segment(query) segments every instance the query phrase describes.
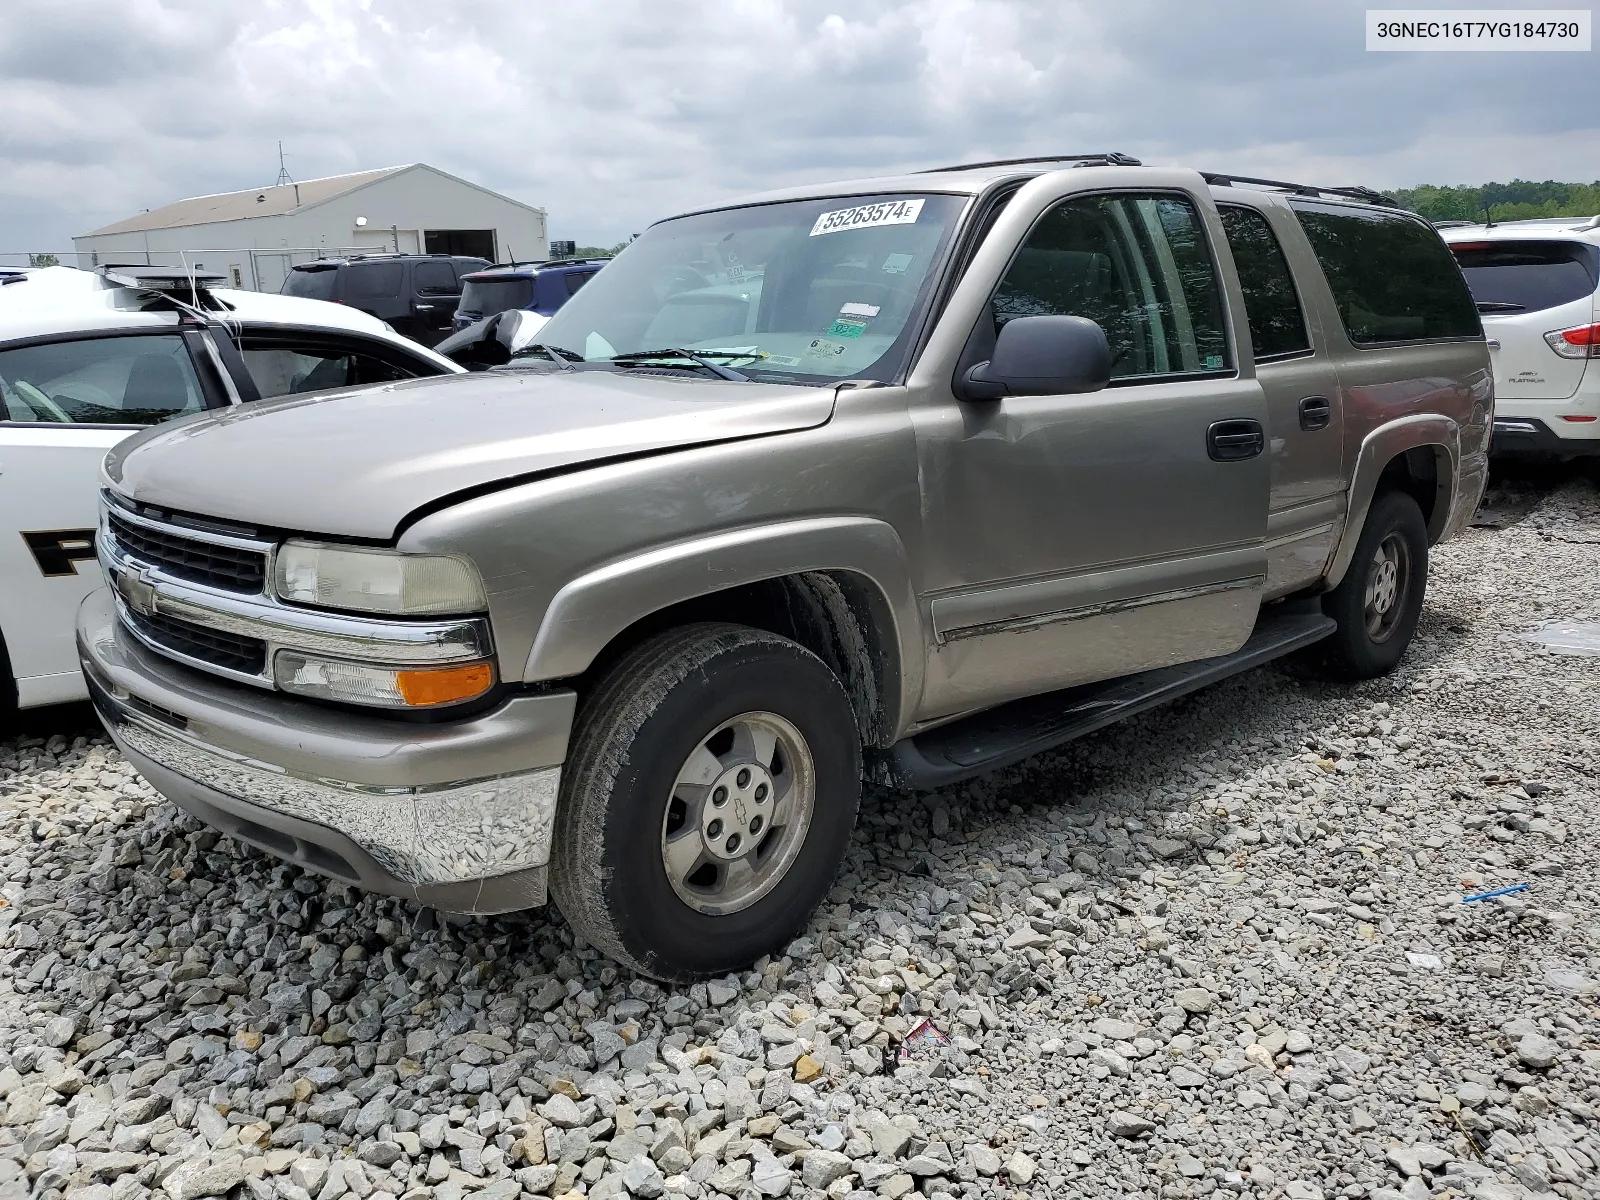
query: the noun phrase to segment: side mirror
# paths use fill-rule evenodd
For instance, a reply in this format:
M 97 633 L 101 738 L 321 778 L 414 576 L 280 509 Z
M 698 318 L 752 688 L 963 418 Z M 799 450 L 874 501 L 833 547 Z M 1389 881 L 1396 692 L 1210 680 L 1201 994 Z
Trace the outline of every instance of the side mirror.
M 978 401 L 997 400 L 1007 396 L 1079 394 L 1101 390 L 1110 382 L 1110 354 L 1104 330 L 1094 321 L 1078 316 L 1040 315 L 1013 318 L 1000 329 L 991 360 L 972 367 L 962 380 L 961 399 Z
M 540 314 L 524 309 L 509 309 L 491 318 L 494 338 L 505 348 L 508 354 L 513 354 L 537 340 L 537 335 L 548 319 Z

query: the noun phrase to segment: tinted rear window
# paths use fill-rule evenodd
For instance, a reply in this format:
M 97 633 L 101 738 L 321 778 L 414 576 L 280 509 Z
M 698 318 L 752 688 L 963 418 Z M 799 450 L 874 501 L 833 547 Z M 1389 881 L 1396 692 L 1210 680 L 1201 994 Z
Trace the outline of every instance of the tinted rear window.
M 303 269 L 297 268 L 290 271 L 281 289 L 282 294 L 322 300 L 333 300 L 335 293 L 335 284 L 338 273 L 336 269 Z
M 353 299 L 395 297 L 401 294 L 403 269 L 399 262 L 382 263 L 358 263 L 347 266 L 346 297 Z
M 1531 312 L 1560 306 L 1593 295 L 1600 280 L 1600 248 L 1584 243 L 1557 241 L 1518 241 L 1455 244 L 1452 248 L 1474 298 L 1486 314 Z
M 1358 345 L 1482 336 L 1475 303 L 1448 248 L 1432 228 L 1417 220 L 1391 212 L 1295 204 L 1297 214 L 1328 281 L 1342 321 L 1351 341 Z
M 463 313 L 473 312 L 486 316 L 511 309 L 521 308 L 532 302 L 533 294 L 533 281 L 525 277 L 478 279 L 467 277 L 464 281 L 459 308 Z

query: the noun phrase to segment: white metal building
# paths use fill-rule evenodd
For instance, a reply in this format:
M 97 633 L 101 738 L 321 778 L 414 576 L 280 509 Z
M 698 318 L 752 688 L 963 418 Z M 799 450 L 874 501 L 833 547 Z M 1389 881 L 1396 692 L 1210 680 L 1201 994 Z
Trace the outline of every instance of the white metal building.
M 234 286 L 277 292 L 291 265 L 331 254 L 386 251 L 470 254 L 498 261 L 546 257 L 548 246 L 546 212 L 421 163 L 186 199 L 123 220 L 74 238 L 79 267 L 88 268 L 109 263 L 202 267 L 230 275 Z

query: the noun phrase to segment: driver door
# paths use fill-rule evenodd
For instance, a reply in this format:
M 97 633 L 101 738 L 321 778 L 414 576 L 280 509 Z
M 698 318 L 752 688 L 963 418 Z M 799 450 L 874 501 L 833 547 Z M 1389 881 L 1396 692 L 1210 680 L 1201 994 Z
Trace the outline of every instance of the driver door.
M 1208 197 L 1176 188 L 1074 195 L 1042 205 L 992 292 L 957 371 L 987 357 L 999 328 L 1010 319 L 1037 313 L 1088 316 L 1104 328 L 1112 354 L 1112 384 L 1097 393 L 962 402 L 949 393 L 914 408 L 928 563 L 927 604 L 934 637 L 922 712 L 929 717 L 954 715 L 1022 696 L 1232 652 L 1245 643 L 1256 620 L 1265 580 L 1269 463 L 1265 450 L 1266 402 L 1230 332 L 1219 252 L 1221 232 Z M 1008 210 L 990 237 L 1014 236 L 1027 215 Z

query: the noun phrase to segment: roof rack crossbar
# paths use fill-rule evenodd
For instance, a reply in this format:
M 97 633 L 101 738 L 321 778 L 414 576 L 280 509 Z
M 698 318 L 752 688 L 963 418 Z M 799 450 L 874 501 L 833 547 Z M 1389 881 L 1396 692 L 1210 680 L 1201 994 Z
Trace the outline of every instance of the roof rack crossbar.
M 1242 184 L 1279 189 L 1307 197 L 1330 196 L 1356 200 L 1387 207 L 1401 207 L 1398 201 L 1373 189 L 1361 186 L 1327 187 L 1289 182 L 1285 181 L 1212 172 L 1202 172 L 1202 178 L 1214 186 L 1231 186 L 1235 184 Z
M 1099 153 L 1072 155 L 1052 155 L 969 163 L 927 169 L 915 173 L 940 173 L 953 171 L 982 169 L 993 167 L 1030 165 L 1061 162 L 1082 166 L 1104 165 L 1127 166 L 1141 166 L 1141 161 L 1125 153 L 1113 151 Z

